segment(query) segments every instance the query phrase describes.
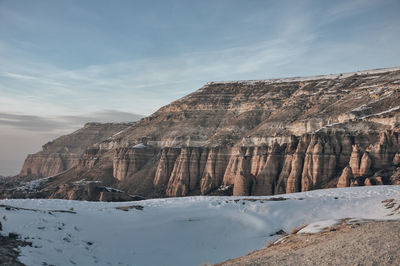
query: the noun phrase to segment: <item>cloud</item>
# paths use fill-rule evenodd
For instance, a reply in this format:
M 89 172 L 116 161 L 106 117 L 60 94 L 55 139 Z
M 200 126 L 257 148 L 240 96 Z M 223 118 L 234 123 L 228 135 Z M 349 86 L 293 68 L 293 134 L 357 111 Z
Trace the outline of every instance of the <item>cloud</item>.
M 74 116 L 69 116 L 47 117 L 22 114 L 0 113 L 0 145 L 1 149 L 0 156 L 0 175 L 14 175 L 18 173 L 27 154 L 38 152 L 43 144 L 62 135 L 68 134 L 80 128 L 87 122 L 131 122 L 140 119 L 142 116 L 126 112 L 122 112 L 114 110 L 104 110 L 86 115 Z
M 105 110 L 87 115 L 75 116 L 44 117 L 40 116 L 5 113 L 0 113 L 0 127 L 7 131 L 3 127 L 8 127 L 31 132 L 51 132 L 55 133 L 62 132 L 68 132 L 78 128 L 89 122 L 100 122 L 104 123 L 109 122 L 129 122 L 136 121 L 142 117 L 140 115 L 112 110 Z
M 354 16 L 355 13 L 360 13 L 370 9 L 372 7 L 382 3 L 382 1 L 378 0 L 353 0 L 351 1 L 333 2 L 326 14 L 329 17 L 328 21 L 331 19 L 339 19 L 345 16 L 350 16 L 350 15 Z
M 280 66 L 289 64 L 309 50 L 315 37 L 310 27 L 309 13 L 301 12 L 302 15 L 283 17 L 280 22 L 280 30 L 271 34 L 267 35 L 256 42 L 249 41 L 227 43 L 221 47 L 210 49 L 196 49 L 192 52 L 186 52 L 172 55 L 149 57 L 142 59 L 115 62 L 107 64 L 91 65 L 79 68 L 68 69 L 46 62 L 32 55 L 27 55 L 4 42 L 0 45 L 4 51 L 0 53 L 3 62 L 0 66 L 0 112 L 16 113 L 27 108 L 31 114 L 42 116 L 47 116 L 48 112 L 59 115 L 90 113 L 102 108 L 145 114 L 150 114 L 162 106 L 199 88 L 207 81 L 223 80 L 267 78 L 287 75 L 279 72 Z
M 372 9 L 379 1 L 368 1 L 356 0 L 336 2 L 332 4 L 318 4 L 312 1 L 307 1 L 300 3 L 284 3 L 274 7 L 280 16 L 273 16 L 273 28 L 256 40 L 250 39 L 227 41 L 223 46 L 203 48 L 195 47 L 192 52 L 183 52 L 170 55 L 146 56 L 146 58 L 68 68 L 37 57 L 0 40 L 0 56 L 2 60 L 0 67 L 0 112 L 15 113 L 26 110 L 35 115 L 46 117 L 50 113 L 57 116 L 79 115 L 83 113 L 93 113 L 100 109 L 108 109 L 145 114 L 150 114 L 162 106 L 195 90 L 208 81 L 275 78 L 287 76 L 309 75 L 358 70 L 363 68 L 392 66 L 400 57 L 397 47 L 400 41 L 395 27 L 381 27 L 379 31 L 369 28 L 351 32 L 351 36 L 336 35 L 339 28 L 331 26 L 345 16 L 349 16 Z M 245 24 L 254 21 L 263 25 L 267 20 L 265 14 L 261 12 L 241 17 Z M 384 44 L 377 42 L 384 38 Z M 244 33 L 237 32 L 238 37 Z M 330 36 L 331 31 L 335 36 Z

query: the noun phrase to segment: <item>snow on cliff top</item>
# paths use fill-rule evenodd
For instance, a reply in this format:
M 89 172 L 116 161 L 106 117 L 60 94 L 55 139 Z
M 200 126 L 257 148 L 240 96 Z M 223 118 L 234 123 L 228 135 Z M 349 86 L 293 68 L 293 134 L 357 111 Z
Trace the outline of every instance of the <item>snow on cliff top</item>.
M 271 79 L 257 80 L 246 80 L 226 81 L 222 81 L 206 82 L 206 86 L 214 84 L 226 84 L 235 83 L 246 84 L 267 83 L 272 84 L 276 83 L 289 82 L 296 82 L 316 80 L 325 79 L 342 79 L 347 78 L 354 75 L 377 74 L 381 74 L 383 73 L 396 71 L 400 70 L 400 67 L 393 67 L 391 68 L 386 68 L 367 70 L 363 71 L 343 73 L 335 74 L 321 75 L 317 76 L 299 77 L 275 78 Z
M 21 247 L 20 261 L 28 265 L 198 265 L 202 263 L 213 263 L 243 255 L 251 251 L 265 246 L 266 242 L 274 240 L 277 236 L 269 236 L 282 229 L 287 232 L 306 223 L 310 223 L 311 228 L 304 229 L 312 232 L 341 218 L 368 219 L 399 219 L 400 215 L 395 210 L 400 201 L 400 186 L 376 186 L 321 190 L 268 197 L 191 197 L 148 200 L 144 201 L 117 203 L 92 202 L 42 199 L 0 200 L 0 219 L 3 226 L 2 235 L 14 232 L 20 235 L 22 239 L 32 242 L 32 246 Z M 393 199 L 392 209 L 382 200 Z

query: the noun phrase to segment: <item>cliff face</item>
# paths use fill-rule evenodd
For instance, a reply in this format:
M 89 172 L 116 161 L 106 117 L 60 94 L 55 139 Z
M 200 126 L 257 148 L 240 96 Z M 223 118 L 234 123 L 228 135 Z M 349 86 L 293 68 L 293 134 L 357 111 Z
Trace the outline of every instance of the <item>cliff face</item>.
M 69 164 L 76 167 L 57 178 L 66 182 L 79 179 L 96 180 L 109 183 L 128 192 L 150 197 L 196 195 L 201 194 L 266 195 L 304 191 L 321 188 L 363 185 L 389 184 L 399 182 L 400 150 L 399 128 L 400 116 L 400 68 L 326 76 L 255 81 L 209 83 L 197 91 L 164 107 L 118 134 L 99 142 L 78 159 L 71 156 Z M 41 173 L 65 169 L 66 159 L 53 152 L 41 159 L 40 169 L 27 161 L 25 169 Z M 51 162 L 54 167 L 48 167 L 46 162 Z
M 49 177 L 60 173 L 77 165 L 81 156 L 87 148 L 98 142 L 102 141 L 125 129 L 131 125 L 130 123 L 121 123 L 117 124 L 109 123 L 104 124 L 96 123 L 87 123 L 84 127 L 68 135 L 62 136 L 43 145 L 43 150 L 37 153 L 28 155 L 21 170 L 20 175 L 21 176 Z

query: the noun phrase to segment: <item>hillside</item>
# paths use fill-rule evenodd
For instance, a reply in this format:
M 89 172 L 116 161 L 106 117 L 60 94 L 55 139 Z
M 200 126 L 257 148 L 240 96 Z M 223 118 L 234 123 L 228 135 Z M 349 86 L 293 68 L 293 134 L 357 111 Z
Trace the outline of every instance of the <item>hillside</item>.
M 272 245 L 239 258 L 233 259 L 217 265 L 219 266 L 276 265 L 291 265 L 295 266 L 306 265 L 400 265 L 400 259 L 398 252 L 400 245 L 399 235 L 400 229 L 400 221 L 367 221 L 363 223 L 356 222 L 339 224 L 326 229 L 322 232 L 313 234 L 297 234 L 291 235 Z
M 86 186 L 77 188 L 77 181 L 94 182 L 122 190 L 129 194 L 136 194 L 148 197 L 203 195 L 270 195 L 312 190 L 321 188 L 389 184 L 398 184 L 400 176 L 400 152 L 399 128 L 400 110 L 400 68 L 391 68 L 325 76 L 247 81 L 211 82 L 191 94 L 163 107 L 153 114 L 128 127 L 120 133 L 100 141 L 86 150 L 83 154 L 72 160 L 76 163 L 61 167 L 57 158 L 59 151 L 54 152 L 49 146 L 48 160 L 36 162 L 28 158 L 20 175 L 27 175 L 29 170 L 37 175 L 46 176 L 69 170 L 46 182 L 39 188 L 47 197 L 77 199 L 99 199 L 99 196 L 88 196 L 90 188 Z
M 94 144 L 102 141 L 125 129 L 134 123 L 86 123 L 84 127 L 70 134 L 62 136 L 43 145 L 41 151 L 37 153 L 28 155 L 20 172 L 20 176 L 25 176 L 48 177 L 59 173 L 71 168 L 77 164 L 81 155 L 83 154 L 85 150 Z

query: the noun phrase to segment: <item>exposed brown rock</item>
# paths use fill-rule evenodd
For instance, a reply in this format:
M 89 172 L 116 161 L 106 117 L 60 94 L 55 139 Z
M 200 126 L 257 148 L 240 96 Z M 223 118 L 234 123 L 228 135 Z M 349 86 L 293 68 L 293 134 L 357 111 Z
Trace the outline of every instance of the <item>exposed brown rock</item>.
M 382 178 L 383 177 L 378 176 L 376 177 L 375 178 L 375 185 L 383 185 L 384 184 Z
M 343 171 L 340 177 L 339 178 L 337 185 L 338 188 L 347 187 L 351 186 L 350 185 L 351 180 L 353 176 L 352 171 L 352 169 L 348 166 L 346 166 L 343 170 Z
M 20 176 L 25 176 L 48 177 L 58 174 L 77 165 L 81 156 L 85 151 L 88 148 L 94 144 L 100 142 L 125 129 L 134 123 L 108 123 L 104 124 L 96 123 L 87 123 L 84 127 L 68 135 L 62 136 L 43 145 L 43 150 L 35 154 L 28 155 L 21 170 Z
M 241 172 L 237 175 L 236 174 L 233 190 L 233 195 L 237 196 L 241 196 L 252 195 L 251 190 L 255 180 L 255 178 L 251 173 L 247 173 Z
M 301 191 L 301 176 L 303 171 L 304 161 L 306 151 L 307 147 L 307 138 L 303 137 L 300 141 L 297 147 L 295 154 L 294 154 L 292 163 L 291 167 L 291 171 L 287 181 L 286 193 L 290 193 L 297 192 Z
M 361 160 L 359 174 L 361 176 L 369 175 L 368 174 L 370 171 L 370 169 L 372 161 L 368 153 L 365 152 L 362 157 Z
M 221 185 L 229 158 L 229 154 L 225 148 L 216 147 L 210 149 L 202 177 L 200 181 L 200 190 L 202 194 L 206 194 L 213 190 L 217 188 Z
M 357 145 L 353 145 L 353 150 L 351 154 L 349 165 L 352 171 L 353 176 L 357 177 L 360 176 L 360 168 L 361 154 L 360 149 Z
M 156 152 L 153 148 L 143 147 L 137 148 L 133 147 L 131 148 L 121 148 L 115 149 L 114 155 L 113 166 L 113 175 L 117 180 L 122 180 L 129 176 L 134 174 L 140 170 L 155 154 Z
M 364 185 L 367 186 L 372 186 L 372 182 L 371 182 L 370 178 L 366 178 L 364 182 Z
M 279 176 L 280 171 L 281 167 L 282 155 L 280 148 L 282 147 L 275 142 L 268 150 L 267 160 L 264 167 L 256 178 L 254 185 L 253 183 L 252 195 L 270 195 L 274 194 L 275 181 Z
M 390 178 L 390 182 L 395 185 L 400 185 L 400 169 L 399 166 L 391 176 Z
M 180 153 L 179 157 L 177 159 L 169 180 L 166 192 L 167 196 L 186 196 L 190 189 L 190 180 L 191 178 L 190 173 L 191 153 L 189 148 L 183 148 Z M 197 172 L 195 176 L 192 177 L 197 180 Z M 197 164 L 197 162 L 194 163 Z
M 389 70 L 374 74 L 358 73 L 356 78 L 350 75 L 277 80 L 209 83 L 195 92 L 165 106 L 153 114 L 128 127 L 121 132 L 110 136 L 112 125 L 101 137 L 96 137 L 97 144 L 85 139 L 82 150 L 78 150 L 73 146 L 83 140 L 85 131 L 71 134 L 74 145 L 68 147 L 66 138 L 46 146 L 42 152 L 28 158 L 23 171 L 45 176 L 69 169 L 48 182 L 41 192 L 47 189 L 53 192 L 57 186 L 81 179 L 103 182 L 131 193 L 153 197 L 194 195 L 215 193 L 222 186 L 231 186 L 233 195 L 264 195 L 296 192 L 328 187 L 354 186 L 367 184 L 400 183 L 395 166 L 400 164 L 400 81 L 400 70 Z M 99 125 L 92 136 L 99 136 Z M 78 153 L 78 157 L 70 156 Z
M 177 157 L 178 157 L 180 151 L 179 149 L 171 148 L 163 148 L 161 153 L 161 157 L 158 164 L 155 177 L 153 183 L 155 187 L 160 188 L 166 187 L 166 185 L 167 185 Z
M 395 166 L 399 166 L 400 164 L 400 153 L 398 152 L 397 151 L 393 159 L 393 163 Z

